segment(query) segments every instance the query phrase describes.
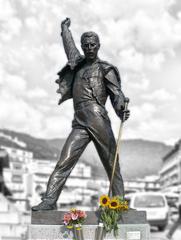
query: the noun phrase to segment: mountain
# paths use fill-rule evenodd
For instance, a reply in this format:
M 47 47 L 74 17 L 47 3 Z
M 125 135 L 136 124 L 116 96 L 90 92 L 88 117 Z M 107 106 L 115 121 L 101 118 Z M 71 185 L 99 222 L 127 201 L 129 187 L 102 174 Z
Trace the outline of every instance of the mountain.
M 59 142 L 61 149 L 65 139 L 61 139 L 55 140 L 57 139 L 52 140 L 40 139 L 29 135 L 24 133 L 21 133 L 5 129 L 0 129 L 0 145 L 1 145 L 18 148 L 33 152 L 34 154 L 34 158 L 41 159 L 57 159 L 57 155 L 58 156 L 60 151 L 56 142 Z
M 123 175 L 124 179 L 141 178 L 148 175 L 153 175 L 158 174 L 161 168 L 162 164 L 162 157 L 166 155 L 170 151 L 172 147 L 160 142 L 149 141 L 149 140 L 134 139 L 132 140 L 123 140 L 121 144 L 120 157 L 121 170 Z M 62 148 L 65 141 L 65 139 L 42 139 L 30 136 L 30 135 L 5 129 L 0 129 L 0 146 L 6 146 L 24 149 L 25 150 L 34 152 L 34 158 L 41 159 L 57 159 L 60 154 Z M 91 143 L 87 148 L 83 154 L 80 161 L 82 161 L 92 166 L 93 170 L 93 177 L 105 177 L 105 171 L 103 170 L 101 162 L 95 149 L 93 144 Z
M 161 169 L 162 165 L 162 157 L 166 155 L 172 148 L 172 147 L 160 142 L 148 141 L 150 140 L 133 139 L 135 140 L 123 140 L 121 143 L 119 158 L 121 169 L 124 179 L 142 178 L 148 175 L 157 175 Z M 85 152 L 85 162 L 92 163 L 93 168 L 97 176 L 103 176 L 105 171 L 102 171 L 102 166 L 93 145 L 90 145 L 89 148 Z
M 134 139 L 136 140 L 132 140 L 124 141 L 122 145 L 120 156 L 120 163 L 122 163 L 123 175 L 127 178 L 132 178 L 139 177 L 141 178 L 147 175 L 154 175 L 158 174 L 161 169 L 162 165 L 162 157 L 169 152 L 172 148 L 172 147 L 164 144 L 164 143 L 145 140 Z

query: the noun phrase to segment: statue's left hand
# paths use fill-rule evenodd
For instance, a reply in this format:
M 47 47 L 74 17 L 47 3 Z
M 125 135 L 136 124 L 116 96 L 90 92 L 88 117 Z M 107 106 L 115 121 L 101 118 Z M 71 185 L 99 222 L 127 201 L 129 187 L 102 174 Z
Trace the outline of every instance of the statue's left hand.
M 130 110 L 126 109 L 128 110 L 120 110 L 120 112 L 119 116 L 122 121 L 126 121 L 130 116 Z
M 127 120 L 129 118 L 130 114 L 130 112 L 128 108 L 129 98 L 125 97 L 124 102 L 124 108 L 122 105 L 120 112 L 120 118 L 123 122 Z

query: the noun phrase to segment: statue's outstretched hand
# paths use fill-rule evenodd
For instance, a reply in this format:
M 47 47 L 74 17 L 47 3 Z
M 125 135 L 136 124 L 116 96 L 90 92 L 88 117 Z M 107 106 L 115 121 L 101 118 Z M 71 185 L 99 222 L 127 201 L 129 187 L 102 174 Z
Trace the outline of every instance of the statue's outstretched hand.
M 128 108 L 129 98 L 125 98 L 124 103 L 124 108 L 122 105 L 119 113 L 119 115 L 120 119 L 124 122 L 125 121 L 130 117 L 130 110 Z
M 69 28 L 68 27 L 70 26 L 71 22 L 70 18 L 67 18 L 61 22 L 61 28 L 63 29 L 65 27 Z
M 121 110 L 119 116 L 122 121 L 126 121 L 130 116 L 130 110 Z

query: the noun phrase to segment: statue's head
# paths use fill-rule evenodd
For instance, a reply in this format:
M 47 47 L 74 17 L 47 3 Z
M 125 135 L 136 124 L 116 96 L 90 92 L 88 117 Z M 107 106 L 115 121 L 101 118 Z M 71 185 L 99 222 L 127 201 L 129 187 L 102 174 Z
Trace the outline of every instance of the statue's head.
M 100 44 L 98 35 L 94 32 L 86 32 L 82 34 L 81 39 L 81 46 L 83 51 L 86 58 L 86 59 L 91 60 L 97 59 L 96 58 L 98 53 L 99 47 L 100 49 Z

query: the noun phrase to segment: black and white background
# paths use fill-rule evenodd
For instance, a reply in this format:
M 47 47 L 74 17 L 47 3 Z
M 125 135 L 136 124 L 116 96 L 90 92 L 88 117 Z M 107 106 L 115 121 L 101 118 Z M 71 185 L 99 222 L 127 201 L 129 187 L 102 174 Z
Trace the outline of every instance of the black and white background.
M 92 30 L 98 33 L 100 37 L 101 46 L 99 57 L 113 64 L 118 67 L 122 80 L 122 88 L 126 96 L 130 97 L 130 104 L 131 118 L 126 122 L 123 134 L 123 139 L 142 139 L 153 142 L 169 145 L 168 149 L 180 139 L 181 133 L 181 113 L 180 109 L 181 97 L 181 86 L 180 81 L 181 69 L 180 65 L 181 53 L 181 2 L 177 0 L 113 0 L 50 0 L 0 0 L 0 130 L 5 129 L 27 134 L 41 139 L 66 138 L 71 130 L 71 123 L 73 116 L 72 99 L 59 106 L 57 104 L 59 97 L 56 93 L 57 85 L 55 84 L 56 74 L 66 63 L 66 58 L 60 36 L 60 22 L 67 17 L 71 18 L 71 30 L 76 44 L 80 51 L 80 37 L 83 32 Z M 117 135 L 119 126 L 119 120 L 116 116 L 109 102 L 107 107 L 115 135 Z M 132 168 L 130 176 L 135 174 Z M 161 152 L 159 156 L 161 165 Z M 131 147 L 127 152 L 131 151 Z

